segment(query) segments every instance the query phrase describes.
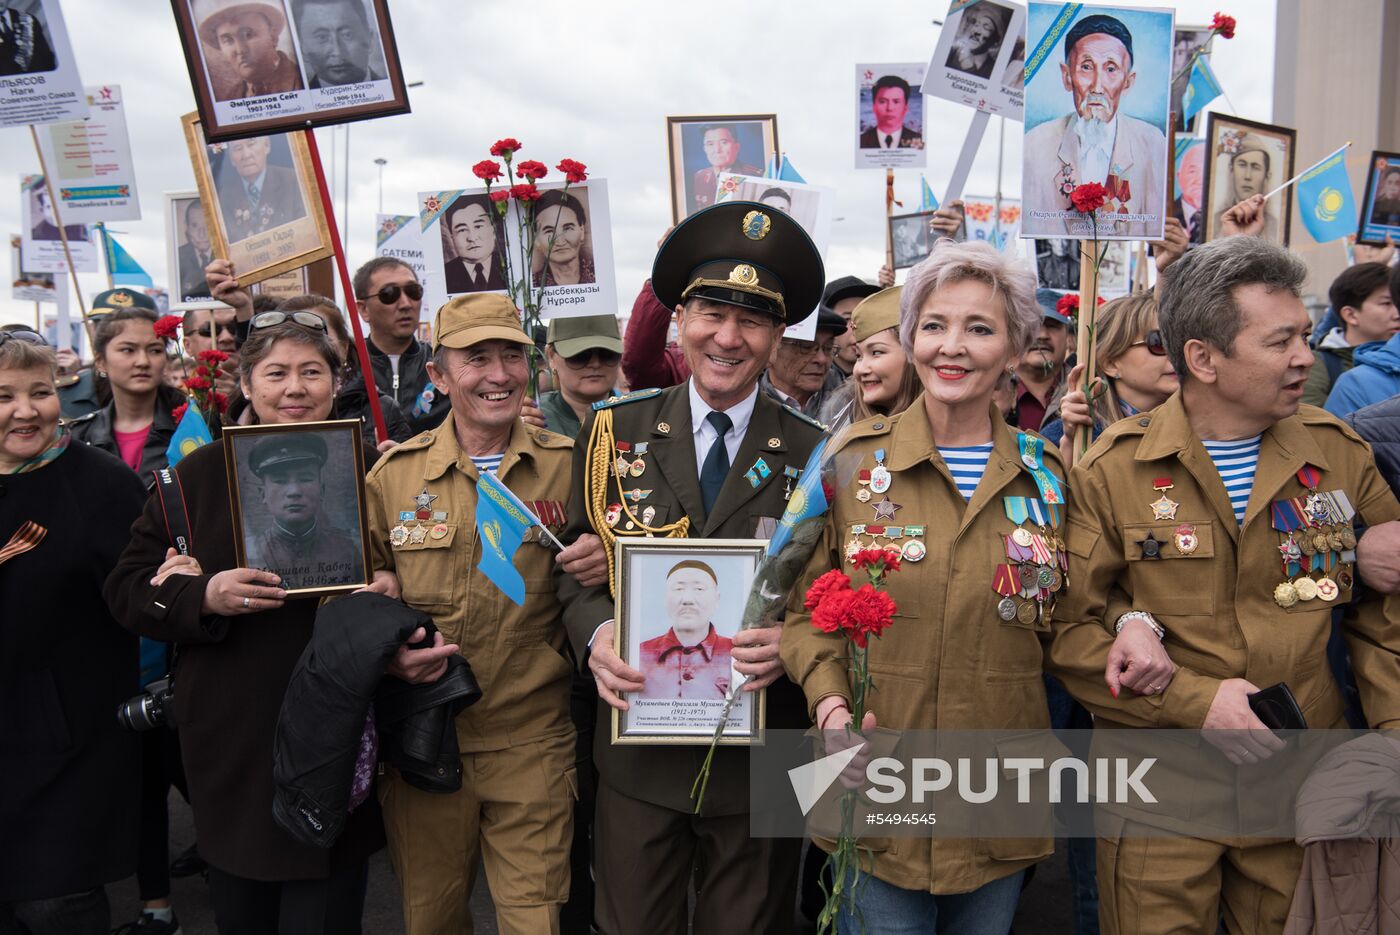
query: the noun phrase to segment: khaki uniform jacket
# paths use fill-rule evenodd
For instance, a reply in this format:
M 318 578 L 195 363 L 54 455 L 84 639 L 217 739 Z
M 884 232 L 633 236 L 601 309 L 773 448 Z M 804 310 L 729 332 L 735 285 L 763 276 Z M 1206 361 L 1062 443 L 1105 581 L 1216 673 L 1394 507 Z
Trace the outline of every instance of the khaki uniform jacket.
M 457 716 L 458 743 L 463 754 L 500 750 L 573 732 L 568 710 L 571 666 L 552 576 L 555 549 L 539 545 L 537 530 L 527 536 L 512 560 L 525 582 L 525 605 L 517 606 L 476 568 L 481 554 L 475 519 L 477 468 L 457 443 L 453 419 L 388 451 L 365 479 L 372 567 L 397 573 L 404 602 L 431 615 L 447 643 L 457 643 L 482 687 L 482 698 Z M 517 420 L 498 472 L 499 479 L 523 501 L 565 501 L 572 440 L 548 431 L 529 427 Z M 400 522 L 400 512 L 415 510 L 415 496 L 424 490 L 436 497 L 428 509 L 446 513 L 445 519 L 423 521 L 424 528 L 446 526 L 446 534 L 393 546 L 389 534 Z
M 803 600 L 813 580 L 836 567 L 863 583 L 844 555 L 853 524 L 872 524 L 877 496 L 866 504 L 858 501 L 858 469 L 874 469 L 876 449 L 884 449 L 892 480 L 887 496 L 901 506 L 892 524 L 925 526 L 926 557 L 917 562 L 904 561 L 884 582 L 900 610 L 882 637 L 870 640 L 868 660 L 875 686 L 868 703 L 879 727 L 897 730 L 994 730 L 1049 729 L 1049 716 L 1042 674 L 1042 638 L 1049 637 L 1050 616 L 1029 626 L 999 619 L 996 608 L 1001 596 L 993 588 L 995 569 L 1007 560 L 1003 538 L 1017 527 L 1005 515 L 1003 496 L 1039 497 L 1034 479 L 1021 465 L 1016 431 L 993 412 L 993 447 L 984 476 L 971 501 L 965 501 L 938 453 L 921 400 L 903 414 L 856 422 L 835 452 L 839 473 L 852 472 L 851 482 L 836 493 L 821 540 L 788 603 L 781 655 L 790 678 L 803 688 L 810 711 L 827 695 L 851 696 L 845 638 L 815 630 Z M 902 888 L 941 894 L 965 893 L 1019 870 L 1052 853 L 1050 839 L 907 837 L 882 840 L 861 838 L 875 850 L 874 876 Z M 1061 478 L 1064 471 L 1053 449 L 1046 448 L 1045 467 Z M 872 536 L 864 535 L 861 544 L 871 546 Z
M 1243 678 L 1262 688 L 1286 681 L 1311 728 L 1344 728 L 1343 704 L 1325 656 L 1333 609 L 1352 598 L 1346 587 L 1332 604 L 1316 599 L 1281 608 L 1273 599 L 1274 588 L 1285 580 L 1279 547 L 1284 538 L 1271 525 L 1271 502 L 1308 493 L 1294 473 L 1307 464 L 1320 470 L 1319 492 L 1344 490 L 1364 526 L 1400 518 L 1400 504 L 1377 471 L 1369 447 L 1351 429 L 1324 411 L 1308 406 L 1264 431 L 1254 483 L 1243 525 L 1239 525 L 1216 467 L 1190 427 L 1179 392 L 1154 411 L 1114 423 L 1074 468 L 1066 534 L 1074 586 L 1057 606 L 1050 668 L 1103 727 L 1201 728 L 1222 679 Z M 1349 610 L 1345 631 L 1364 710 L 1374 727 L 1400 727 L 1400 606 L 1395 598 L 1367 594 Z M 1109 694 L 1103 676 L 1118 616 L 1132 609 L 1150 612 L 1166 630 L 1165 649 L 1180 668 L 1162 695 Z M 1174 486 L 1165 493 L 1179 504 L 1174 521 L 1157 521 L 1149 504 L 1159 498 L 1152 482 L 1169 477 Z M 1175 545 L 1176 528 L 1186 522 L 1193 526 L 1199 544 L 1189 555 Z M 1160 560 L 1144 560 L 1139 543 L 1150 532 L 1163 543 Z
M 614 438 L 620 442 L 648 442 L 647 467 L 642 476 L 625 478 L 624 487 L 651 491 L 633 506 L 638 514 L 649 505 L 657 510 L 652 526 L 666 525 L 689 515 L 691 538 L 753 539 L 761 520 L 780 518 L 786 506 L 784 470 L 788 465 L 800 470 L 823 433 L 819 426 L 759 392 L 751 420 L 711 514 L 706 517 L 697 469 L 687 381 L 649 397 L 614 405 Z M 689 814 L 694 807 L 689 793 L 707 752 L 707 746 L 612 745 L 611 736 L 612 709 L 600 700 L 593 758 L 603 780 L 618 791 L 633 798 Z M 587 672 L 588 643 L 598 626 L 615 616 L 614 601 L 606 586 L 583 588 L 561 571 L 556 574 L 567 627 L 582 671 Z M 702 813 L 708 815 L 743 814 L 749 809 L 749 767 L 746 749 L 724 746 L 716 751 Z M 584 506 L 583 485 L 587 445 L 596 416 L 589 416 L 575 450 L 567 543 L 593 529 Z M 784 678 L 767 688 L 767 726 L 774 728 L 806 728 L 800 693 Z M 755 487 L 743 476 L 760 456 L 771 470 Z M 613 530 L 625 536 L 625 518 Z

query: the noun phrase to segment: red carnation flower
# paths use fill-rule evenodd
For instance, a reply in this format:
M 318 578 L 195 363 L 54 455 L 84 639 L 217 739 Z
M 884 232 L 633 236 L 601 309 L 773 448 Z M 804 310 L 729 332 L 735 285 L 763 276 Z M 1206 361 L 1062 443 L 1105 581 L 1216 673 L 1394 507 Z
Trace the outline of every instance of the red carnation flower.
M 511 194 L 508 191 L 498 190 L 490 192 L 489 197 L 493 202 L 501 203 L 507 201 Z
M 851 559 L 852 564 L 856 569 L 866 570 L 878 566 L 877 570 L 881 572 L 889 572 L 898 571 L 900 566 L 900 553 L 894 549 L 876 548 L 858 550 Z
M 156 336 L 164 340 L 172 340 L 177 337 L 179 328 L 182 322 L 181 316 L 173 315 L 166 315 L 159 318 L 154 324 L 154 331 Z
M 511 187 L 509 195 L 519 201 L 528 203 L 536 201 L 540 196 L 539 190 L 532 184 L 518 184 Z
M 228 396 L 216 390 L 213 394 L 214 403 L 217 410 L 221 414 L 227 411 L 228 403 Z
M 821 600 L 812 610 L 811 625 L 822 632 L 834 634 L 846 634 L 849 610 L 855 598 L 855 592 L 848 587 L 843 589 L 834 589 L 824 593 Z
M 185 389 L 192 391 L 204 391 L 210 389 L 212 385 L 209 380 L 197 373 L 187 378 L 185 382 Z
M 188 408 L 188 401 L 174 408 L 171 413 L 172 419 L 177 425 L 182 419 Z
M 512 154 L 520 149 L 522 145 L 519 141 L 513 138 L 503 138 L 492 145 L 489 151 L 491 155 L 504 158 L 509 160 Z
M 879 638 L 892 623 L 897 609 L 896 602 L 885 592 L 877 589 L 868 583 L 855 591 L 846 610 L 846 631 L 857 647 L 866 648 L 869 637 Z
M 818 577 L 809 588 L 803 605 L 810 610 L 814 609 L 828 593 L 837 590 L 850 590 L 850 578 L 838 569 L 833 569 Z
M 1211 26 L 1212 31 L 1228 40 L 1233 38 L 1235 33 L 1236 21 L 1234 17 L 1218 12 L 1214 14 Z
M 482 160 L 474 165 L 472 169 L 474 175 L 488 182 L 497 180 L 502 177 L 501 168 L 500 164 L 492 160 Z
M 1075 293 L 1063 295 L 1057 302 L 1056 307 L 1056 311 L 1062 315 L 1069 317 L 1073 317 L 1077 314 L 1079 307 L 1079 296 Z
M 535 160 L 528 160 L 520 163 L 516 169 L 516 174 L 519 178 L 536 180 L 544 178 L 547 174 L 548 170 L 544 164 Z
M 556 167 L 558 171 L 564 174 L 568 183 L 573 184 L 584 182 L 587 178 L 586 165 L 572 159 L 566 158 L 560 161 Z
M 1099 183 L 1085 183 L 1074 188 L 1070 194 L 1071 201 L 1076 210 L 1082 213 L 1090 213 L 1097 210 L 1105 204 L 1107 197 L 1107 189 Z
M 212 364 L 223 363 L 229 359 L 229 355 L 226 353 L 217 349 L 207 349 L 197 353 L 197 360 Z

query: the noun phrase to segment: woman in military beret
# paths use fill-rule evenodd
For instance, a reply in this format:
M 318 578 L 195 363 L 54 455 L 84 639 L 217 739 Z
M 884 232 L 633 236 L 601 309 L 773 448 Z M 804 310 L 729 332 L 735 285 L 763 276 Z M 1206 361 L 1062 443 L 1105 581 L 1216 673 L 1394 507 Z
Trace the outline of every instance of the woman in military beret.
M 188 514 L 190 556 L 176 555 L 158 497 L 151 500 L 131 531 L 131 541 L 105 586 L 108 601 L 120 623 L 139 634 L 179 644 L 173 680 L 175 714 L 202 856 L 208 863 L 211 897 L 220 930 L 332 932 L 359 932 L 368 855 L 383 845 L 383 825 L 373 792 L 352 812 L 346 829 L 333 848 L 322 850 L 298 844 L 272 821 L 272 747 L 278 714 L 291 672 L 311 636 L 318 599 L 289 598 L 276 574 L 238 566 L 223 446 L 208 444 L 182 459 L 176 469 Z M 340 353 L 321 316 L 307 311 L 272 311 L 254 315 L 239 361 L 240 383 L 255 422 L 265 424 L 307 423 L 331 419 Z M 365 445 L 365 466 L 377 460 L 377 452 Z M 377 589 L 393 593 L 396 588 L 380 580 Z
M 898 333 L 900 296 L 903 287 L 896 286 L 875 293 L 862 300 L 852 312 L 851 331 L 856 344 L 857 358 L 850 377 L 826 405 L 820 420 L 834 433 L 848 425 L 878 415 L 896 414 L 908 408 L 923 390 L 912 362 L 901 346 Z

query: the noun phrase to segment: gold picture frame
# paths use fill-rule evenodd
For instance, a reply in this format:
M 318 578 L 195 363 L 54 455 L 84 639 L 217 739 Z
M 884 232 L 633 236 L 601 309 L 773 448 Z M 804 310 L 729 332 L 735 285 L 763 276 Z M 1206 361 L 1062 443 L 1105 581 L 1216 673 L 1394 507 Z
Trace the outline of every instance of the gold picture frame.
M 343 593 L 364 587 L 370 582 L 369 534 L 364 488 L 365 461 L 363 437 L 359 420 L 329 421 L 225 427 L 222 436 L 229 487 L 237 566 L 258 568 L 279 574 L 289 595 L 300 597 Z
M 751 586 L 767 542 L 756 539 L 683 539 L 623 537 L 615 543 L 617 570 L 614 649 L 623 661 L 644 673 L 647 688 L 628 695 L 629 711 L 612 710 L 612 744 L 677 745 L 710 745 L 723 710 L 725 695 L 738 676 L 733 672 L 730 642 L 739 629 Z M 766 690 L 740 693 L 720 744 L 743 747 L 763 743 L 766 720 Z
M 1294 175 L 1296 136 L 1295 129 L 1209 112 L 1206 123 L 1202 210 L 1204 221 L 1204 242 L 1223 237 L 1220 216 L 1242 198 L 1232 198 L 1230 194 L 1238 185 L 1232 165 L 1236 159 L 1242 159 L 1239 174 L 1253 188 L 1244 195 L 1269 193 Z M 1291 187 L 1266 201 L 1263 238 L 1284 248 L 1289 245 L 1295 188 Z M 1254 145 L 1263 145 L 1265 156 L 1252 157 Z M 1264 171 L 1250 174 L 1245 161 Z
M 666 118 L 673 223 L 677 223 L 696 211 L 714 204 L 718 175 L 724 172 L 750 176 L 762 176 L 769 160 L 779 149 L 776 113 L 764 114 L 696 116 L 670 116 Z M 704 137 L 709 128 L 727 128 L 738 149 L 729 164 L 717 166 L 707 158 L 704 149 Z
M 334 251 L 304 131 L 241 139 L 230 142 L 206 142 L 200 117 L 192 112 L 182 118 L 186 142 L 215 256 L 230 260 L 243 287 L 334 255 Z

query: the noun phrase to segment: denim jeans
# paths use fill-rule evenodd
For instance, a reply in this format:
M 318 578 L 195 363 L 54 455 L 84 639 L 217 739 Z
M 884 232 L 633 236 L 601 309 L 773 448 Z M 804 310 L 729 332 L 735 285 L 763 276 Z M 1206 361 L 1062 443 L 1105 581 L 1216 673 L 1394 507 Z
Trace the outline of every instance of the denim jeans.
M 15 933 L 31 933 L 35 935 L 107 935 L 111 927 L 109 905 L 105 888 L 100 886 L 91 890 L 50 898 L 0 903 L 0 935 L 11 935 Z
M 991 882 L 969 893 L 946 895 L 935 895 L 922 891 L 904 889 L 870 876 L 863 876 L 855 899 L 860 921 L 847 909 L 843 909 L 838 920 L 838 932 L 842 935 L 932 935 L 939 933 L 950 935 L 1008 935 L 1019 900 L 1024 872 L 1020 871 Z

